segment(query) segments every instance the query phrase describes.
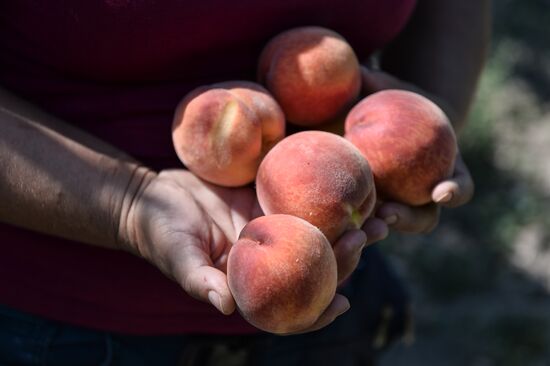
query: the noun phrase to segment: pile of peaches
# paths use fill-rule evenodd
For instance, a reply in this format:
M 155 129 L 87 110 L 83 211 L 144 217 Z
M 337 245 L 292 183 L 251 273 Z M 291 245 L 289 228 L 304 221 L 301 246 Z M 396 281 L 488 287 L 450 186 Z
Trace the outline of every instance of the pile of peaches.
M 455 135 L 448 119 L 439 107 L 421 95 L 404 90 L 386 90 L 361 97 L 361 68 L 354 50 L 342 36 L 328 29 L 317 27 L 302 27 L 285 31 L 269 41 L 260 56 L 256 81 L 229 81 L 197 88 L 183 98 L 175 113 L 172 134 L 175 151 L 185 166 L 203 180 L 222 186 L 235 187 L 254 183 L 259 203 L 265 215 L 251 221 L 242 231 L 229 253 L 227 273 L 228 283 L 242 317 L 261 330 L 276 333 L 298 332 L 312 325 L 333 299 L 337 284 L 337 266 L 332 244 L 347 230 L 360 227 L 373 212 L 377 200 L 390 200 L 412 205 L 430 203 L 432 187 L 452 174 L 457 147 Z M 345 136 L 322 130 L 329 122 L 345 120 Z M 288 124 L 301 127 L 302 131 L 285 136 Z

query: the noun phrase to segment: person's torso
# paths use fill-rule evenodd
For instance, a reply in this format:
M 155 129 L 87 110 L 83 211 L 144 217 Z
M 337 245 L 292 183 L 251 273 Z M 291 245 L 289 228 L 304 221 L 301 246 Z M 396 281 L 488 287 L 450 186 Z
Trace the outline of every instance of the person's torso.
M 411 13 L 416 0 L 322 0 L 268 1 L 246 0 L 157 1 L 153 0 L 87 0 L 68 2 L 41 0 L 0 1 L 0 85 L 70 123 L 74 124 L 124 150 L 155 169 L 181 166 L 172 147 L 170 130 L 174 108 L 187 92 L 198 85 L 238 79 L 254 80 L 259 52 L 270 38 L 291 27 L 314 25 L 327 27 L 343 35 L 354 48 L 359 58 L 363 59 L 395 37 Z M 0 260 L 0 302 L 30 312 L 71 323 L 104 329 L 144 334 L 173 332 L 243 332 L 249 329 L 233 317 L 224 317 L 208 306 L 186 296 L 181 289 L 144 261 L 127 254 L 71 242 L 0 224 L 0 232 L 4 246 Z

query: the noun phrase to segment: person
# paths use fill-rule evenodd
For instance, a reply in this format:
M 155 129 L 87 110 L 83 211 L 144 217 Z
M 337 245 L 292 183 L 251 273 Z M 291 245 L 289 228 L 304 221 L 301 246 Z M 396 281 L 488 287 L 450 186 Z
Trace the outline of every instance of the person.
M 361 61 L 382 48 L 381 69 L 363 72 L 364 93 L 389 88 L 412 89 L 429 95 L 447 111 L 457 130 L 464 124 L 486 49 L 489 1 L 442 2 L 427 0 L 286 2 L 222 1 L 163 2 L 122 0 L 86 1 L 60 5 L 44 1 L 4 1 L 0 6 L 0 228 L 2 240 L 0 266 L 0 362 L 7 364 L 103 364 L 107 365 L 178 364 L 183 349 L 189 362 L 204 363 L 199 347 L 214 334 L 245 342 L 256 338 L 257 331 L 239 317 L 224 274 L 227 253 L 243 225 L 261 213 L 252 188 L 222 188 L 203 182 L 181 166 L 171 146 L 170 135 L 171 116 L 179 100 L 195 86 L 235 79 L 253 80 L 258 53 L 269 38 L 290 27 L 313 24 L 333 29 L 349 40 Z M 414 208 L 386 201 L 361 229 L 347 232 L 334 244 L 342 279 L 351 275 L 361 260 L 362 247 L 385 238 L 389 228 L 409 232 L 427 232 L 436 226 L 441 206 L 455 207 L 468 201 L 473 193 L 473 182 L 459 155 L 454 176 L 435 187 L 432 204 Z M 346 297 L 338 293 L 327 310 L 303 337 L 320 333 L 351 305 Z M 375 284 L 378 272 L 369 276 Z

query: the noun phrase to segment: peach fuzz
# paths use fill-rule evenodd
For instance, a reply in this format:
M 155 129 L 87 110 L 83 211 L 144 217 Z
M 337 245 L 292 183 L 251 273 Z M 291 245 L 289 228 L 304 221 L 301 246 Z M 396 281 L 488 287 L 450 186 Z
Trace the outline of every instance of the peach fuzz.
M 258 67 L 258 79 L 274 96 L 281 106 L 288 120 L 295 124 L 305 126 L 315 126 L 329 121 L 336 117 L 347 109 L 358 99 L 361 83 L 359 62 L 352 48 L 342 36 L 335 32 L 326 28 L 310 26 L 291 29 L 276 36 L 268 42 L 260 56 Z
M 283 334 L 301 331 L 311 326 L 330 304 L 335 294 L 337 283 L 337 266 L 335 256 L 329 242 L 318 229 L 304 220 L 288 215 L 270 215 L 257 218 L 248 223 L 242 231 L 237 242 L 232 247 L 229 254 L 227 268 L 228 285 L 235 299 L 239 312 L 250 323 L 260 329 L 272 333 Z
M 377 191 L 381 200 L 391 200 L 415 206 L 431 202 L 431 193 L 435 185 L 452 175 L 457 151 L 457 143 L 454 131 L 444 112 L 434 103 L 420 94 L 402 90 L 384 90 L 366 97 L 351 110 L 346 119 L 345 135 L 362 153 L 368 161 L 373 171 Z
M 373 210 L 376 195 L 373 178 L 369 165 L 356 147 L 342 137 L 331 133 L 320 131 L 304 131 L 289 136 L 282 140 L 266 155 L 259 168 L 256 180 L 257 197 L 263 211 L 267 214 L 290 214 L 304 219 L 320 229 L 332 243 L 348 229 L 360 227 Z
M 244 81 L 235 81 L 215 84 L 198 88 L 186 95 L 179 104 L 176 110 L 172 127 L 172 138 L 175 150 L 179 158 L 188 169 L 204 180 L 223 186 L 240 186 L 248 184 L 254 180 L 260 161 L 269 149 L 285 136 L 285 119 L 281 109 L 265 88 L 258 84 Z

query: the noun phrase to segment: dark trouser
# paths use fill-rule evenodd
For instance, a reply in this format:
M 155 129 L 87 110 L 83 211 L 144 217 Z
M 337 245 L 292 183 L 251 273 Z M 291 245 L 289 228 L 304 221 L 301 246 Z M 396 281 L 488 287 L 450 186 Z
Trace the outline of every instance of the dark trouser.
M 375 246 L 365 249 L 360 265 L 353 276 L 341 290 L 350 300 L 352 308 L 331 325 L 319 331 L 307 334 L 283 337 L 267 335 L 225 337 L 203 336 L 156 336 L 150 337 L 114 334 L 77 327 L 26 314 L 0 305 L 0 365 L 79 365 L 131 366 L 206 365 L 217 366 L 250 365 L 268 366 L 275 365 L 313 365 L 317 366 L 328 365 L 350 366 L 355 365 L 372 365 L 381 351 L 404 333 L 410 320 L 408 296 L 402 285 Z

